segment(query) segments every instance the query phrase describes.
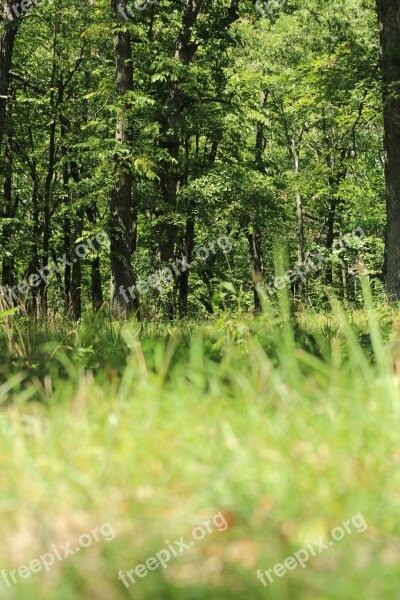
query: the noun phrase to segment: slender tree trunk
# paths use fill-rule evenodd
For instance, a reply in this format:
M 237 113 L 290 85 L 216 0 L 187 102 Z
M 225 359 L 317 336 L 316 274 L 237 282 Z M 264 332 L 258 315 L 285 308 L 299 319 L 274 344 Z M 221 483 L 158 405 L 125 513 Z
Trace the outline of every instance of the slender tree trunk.
M 208 161 L 210 165 L 214 165 L 217 155 L 219 144 L 219 140 L 214 140 L 212 143 L 209 156 L 209 160 Z
M 11 133 L 7 136 L 6 145 L 5 165 L 4 196 L 4 211 L 3 216 L 8 219 L 14 219 L 17 208 L 17 200 L 14 204 L 12 197 L 12 179 L 13 157 L 13 139 Z M 9 246 L 11 240 L 15 231 L 15 226 L 10 223 L 3 225 L 2 236 L 2 247 L 3 251 L 2 264 L 2 284 L 6 286 L 14 286 L 16 282 L 14 263 L 14 256 Z
M 55 158 L 56 147 L 55 143 L 56 127 L 55 117 L 50 126 L 49 152 L 48 161 L 48 169 L 45 183 L 44 198 L 43 217 L 42 264 L 42 268 L 48 267 L 49 261 L 50 237 L 50 231 L 51 211 L 50 207 L 52 187 L 56 156 Z M 40 297 L 41 311 L 44 316 L 47 314 L 48 302 L 48 286 L 45 279 L 41 278 L 40 291 Z
M 298 252 L 298 260 L 299 264 L 304 264 L 305 255 L 304 251 L 305 245 L 304 220 L 303 215 L 303 207 L 301 193 L 299 187 L 298 177 L 300 170 L 300 141 L 296 142 L 296 138 L 293 138 L 293 160 L 295 183 L 296 209 L 297 219 Z M 300 295 L 301 296 L 305 287 L 305 284 L 301 279 L 296 286 Z
M 294 149 L 294 173 L 296 180 L 296 210 L 297 214 L 298 236 L 298 260 L 301 265 L 304 261 L 304 248 L 305 242 L 304 225 L 303 210 L 302 199 L 300 191 L 297 180 L 300 170 L 300 163 L 299 152 L 296 146 Z
M 128 115 L 129 103 L 126 97 L 133 89 L 133 74 L 131 40 L 130 33 L 125 30 L 118 10 L 119 0 L 112 0 L 112 6 L 117 23 L 114 33 L 114 49 L 117 73 L 116 79 L 119 107 L 117 112 L 116 133 L 116 142 L 117 146 L 114 159 L 114 183 L 111 195 L 110 234 L 111 272 L 110 309 L 113 315 L 119 317 L 126 316 L 134 311 L 138 312 L 138 300 L 133 290 L 129 291 L 134 284 L 134 280 L 131 265 L 132 200 L 131 196 L 132 180 L 131 164 L 121 150 L 132 147 L 133 138 Z M 126 9 L 126 1 L 122 0 L 122 7 Z
M 70 264 L 66 264 L 64 272 L 64 308 L 65 314 L 70 314 L 72 306 L 72 285 L 71 278 L 72 270 Z M 63 238 L 64 246 L 64 251 L 68 258 L 70 256 L 71 242 L 71 221 L 69 216 L 64 216 L 64 240 Z
M 337 205 L 337 201 L 335 198 L 331 198 L 329 201 L 326 237 L 326 249 L 330 250 L 334 241 L 334 232 L 336 211 Z M 326 275 L 325 279 L 327 285 L 331 285 L 333 280 L 333 271 L 332 264 L 328 263 L 326 270 Z
M 39 252 L 40 230 L 40 219 L 39 196 L 39 177 L 36 160 L 34 157 L 34 152 L 32 152 L 33 156 L 32 160 L 29 161 L 30 175 L 32 182 L 32 208 L 33 232 L 31 248 L 31 262 L 29 272 L 35 274 L 39 269 Z M 38 302 L 38 289 L 36 286 L 32 286 L 31 291 L 31 300 L 27 307 L 27 311 L 31 314 L 37 316 Z M 31 150 L 34 151 L 34 145 L 32 129 L 33 128 L 29 127 L 29 137 Z
M 71 277 L 71 300 L 72 316 L 74 320 L 80 320 L 82 313 L 82 301 L 81 297 L 82 277 L 82 261 L 74 256 L 73 261 Z M 83 208 L 80 208 L 77 213 L 74 231 L 74 241 L 82 236 L 84 221 L 84 212 Z M 70 256 L 73 256 L 72 252 Z
M 61 140 L 61 154 L 63 161 L 62 170 L 63 192 L 63 202 L 64 206 L 70 206 L 70 190 L 69 186 L 70 176 L 70 172 L 68 160 L 68 150 L 66 137 L 70 127 L 69 120 L 62 111 L 59 118 L 60 122 Z M 67 315 L 70 315 L 72 308 L 71 278 L 71 265 L 66 263 L 64 274 L 64 310 Z M 71 249 L 71 220 L 68 212 L 64 217 L 64 252 L 69 258 Z M 60 101 L 62 104 L 64 90 L 62 84 L 59 88 L 61 95 Z
M 71 298 L 72 318 L 76 321 L 80 319 L 82 314 L 81 287 L 82 279 L 82 275 L 81 262 L 82 261 L 78 260 L 72 264 L 71 285 Z M 80 234 L 82 231 L 80 227 Z M 76 230 L 77 234 L 79 232 Z
M 92 307 L 94 312 L 99 311 L 103 303 L 103 296 L 101 276 L 100 265 L 100 258 L 98 254 L 91 260 L 91 291 Z M 95 226 L 97 221 L 97 206 L 94 200 L 91 205 L 87 210 L 87 214 L 89 222 L 91 225 Z M 132 248 L 132 254 L 133 254 L 136 248 Z
M 254 212 L 250 220 L 251 228 L 247 236 L 249 247 L 252 270 L 253 295 L 254 299 L 254 313 L 258 315 L 261 311 L 261 302 L 257 287 L 262 280 L 263 276 L 262 257 L 262 245 L 260 207 L 259 201 L 257 201 Z M 255 152 L 254 156 L 256 168 L 262 173 L 264 169 L 263 154 L 264 145 L 264 130 L 262 122 L 257 122 L 256 128 Z M 261 110 L 265 107 L 267 100 L 267 92 L 262 90 L 261 101 Z
M 57 83 L 58 63 L 58 47 L 59 23 L 57 20 L 54 25 L 53 35 L 51 84 L 50 93 L 50 106 L 52 118 L 49 129 L 49 140 L 48 163 L 47 172 L 44 189 L 43 224 L 42 257 L 42 269 L 48 268 L 49 260 L 50 241 L 51 233 L 50 225 L 51 217 L 51 206 L 52 186 L 54 177 L 56 156 L 57 107 L 59 103 L 56 99 L 56 92 L 55 87 Z M 46 282 L 46 278 L 42 278 L 39 289 L 40 303 L 40 308 L 42 315 L 46 316 L 48 308 L 48 286 Z
M 181 318 L 187 315 L 187 306 L 189 290 L 189 270 L 187 269 L 181 273 L 179 279 L 179 312 Z M 190 263 L 192 255 L 194 243 L 194 233 L 195 225 L 193 216 L 189 216 L 187 220 L 186 225 L 184 248 L 184 255 L 188 263 Z
M 189 204 L 185 233 L 182 251 L 182 259 L 186 258 L 187 261 L 190 265 L 194 244 L 194 239 L 195 223 L 194 219 L 195 201 L 193 197 L 192 197 Z M 189 290 L 189 270 L 187 269 L 179 274 L 179 314 L 181 318 L 186 316 Z M 186 137 L 185 144 L 185 166 L 182 185 L 187 185 L 189 176 L 190 139 L 190 137 Z
M 0 0 L 0 25 L 1 29 L 0 34 L 0 148 L 4 137 L 7 104 L 9 97 L 9 83 L 13 49 L 18 27 L 18 21 L 9 21 L 7 17 L 14 2 L 7 0 Z M 6 174 L 4 184 L 4 217 L 9 218 L 13 218 L 12 191 L 12 135 L 8 136 L 6 144 L 5 164 Z M 4 285 L 15 286 L 14 265 L 14 257 L 3 253 L 2 268 L 2 273 L 1 278 Z M 12 235 L 12 226 L 9 224 L 3 226 L 2 233 L 2 247 L 6 250 Z
M 387 294 L 390 300 L 400 300 L 400 294 L 400 5 L 399 0 L 376 0 L 379 21 L 382 56 L 381 65 L 383 84 L 384 145 L 385 155 L 386 202 L 387 221 L 384 271 Z
M 348 301 L 348 290 L 347 292 L 348 284 L 348 269 L 346 265 L 344 264 L 341 269 L 342 273 L 342 296 L 344 301 Z
M 0 0 L 0 87 L 0 146 L 3 138 L 6 115 L 6 111 L 9 89 L 9 81 L 13 50 L 14 44 L 18 29 L 19 24 L 19 20 L 9 20 L 7 15 L 12 14 L 11 10 L 13 5 L 17 5 L 17 1 L 9 0 Z
M 82 236 L 84 224 L 84 210 L 81 206 L 77 211 L 74 221 L 74 227 L 73 242 L 71 250 L 71 260 L 72 264 L 71 281 L 71 304 L 72 316 L 74 320 L 78 320 L 81 318 L 82 310 L 81 289 L 82 283 L 82 259 L 77 257 L 75 253 L 75 247 L 76 241 Z M 80 180 L 80 175 L 77 163 L 73 159 L 70 164 L 70 173 L 76 185 Z
M 92 307 L 94 312 L 98 312 L 102 306 L 103 302 L 103 296 L 101 274 L 100 263 L 100 259 L 99 254 L 92 259 L 91 268 L 91 289 Z
M 175 247 L 178 230 L 175 219 L 177 196 L 180 182 L 179 161 L 181 142 L 179 128 L 179 122 L 185 100 L 179 82 L 170 79 L 165 104 L 165 115 L 160 128 L 160 146 L 166 153 L 168 157 L 161 163 L 160 178 L 160 193 L 166 208 L 162 225 L 160 229 L 159 258 L 162 263 L 167 263 L 173 260 L 175 256 Z M 191 0 L 186 6 L 182 19 L 181 30 L 178 37 L 174 58 L 184 65 L 190 65 L 197 49 L 197 44 L 192 42 L 193 28 L 204 0 Z M 183 272 L 179 279 L 180 295 L 180 314 L 185 313 L 187 304 L 188 272 Z M 175 315 L 174 295 L 167 303 L 166 310 L 169 319 L 173 319 Z M 191 228 L 188 222 L 186 231 L 190 236 Z M 186 252 L 190 245 L 190 241 L 186 240 L 185 244 Z
M 249 233 L 247 237 L 249 245 L 252 267 L 252 275 L 254 299 L 254 310 L 255 314 L 259 314 L 261 311 L 261 302 L 256 287 L 262 280 L 262 266 L 261 243 L 261 235 L 258 229 L 253 225 L 251 233 Z

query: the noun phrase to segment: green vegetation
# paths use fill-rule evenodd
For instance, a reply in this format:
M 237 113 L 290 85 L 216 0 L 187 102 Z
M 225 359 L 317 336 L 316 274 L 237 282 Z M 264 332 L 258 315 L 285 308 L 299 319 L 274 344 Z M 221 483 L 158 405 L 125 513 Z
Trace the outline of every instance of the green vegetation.
M 234 598 L 325 599 L 392 599 L 396 594 L 399 572 L 397 538 L 399 534 L 399 453 L 398 449 L 399 385 L 387 352 L 380 350 L 400 323 L 398 309 L 363 310 L 345 315 L 337 305 L 331 314 L 303 313 L 292 321 L 270 308 L 258 319 L 221 313 L 220 317 L 203 323 L 169 324 L 112 323 L 101 316 L 86 319 L 72 331 L 66 322 L 31 325 L 7 316 L 2 326 L 1 353 L 12 357 L 14 375 L 3 370 L 0 398 L 4 405 L 0 414 L 2 488 L 0 565 L 8 571 L 69 540 L 73 549 L 80 535 L 109 520 L 117 535 L 111 542 L 102 541 L 57 564 L 50 573 L 37 573 L 9 588 L 2 584 L 2 598 L 51 600 L 119 598 Z M 165 541 L 188 537 L 194 527 L 221 510 L 230 526 L 224 533 L 214 532 L 170 562 L 166 570 L 159 568 L 126 590 L 117 575 L 118 570 L 128 571 L 166 546 Z M 310 561 L 305 569 L 297 568 L 266 588 L 255 578 L 257 569 L 267 570 L 304 546 L 305 540 L 329 539 L 330 530 L 360 512 L 369 526 L 363 533 L 355 531 Z

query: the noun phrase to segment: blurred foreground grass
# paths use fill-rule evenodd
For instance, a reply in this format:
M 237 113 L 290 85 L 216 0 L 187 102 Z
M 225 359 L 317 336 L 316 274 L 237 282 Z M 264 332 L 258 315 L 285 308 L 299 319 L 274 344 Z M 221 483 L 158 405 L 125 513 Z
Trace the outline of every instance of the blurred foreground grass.
M 399 382 L 383 344 L 397 326 L 398 314 L 395 310 L 374 317 L 370 309 L 345 316 L 338 305 L 330 315 L 302 315 L 295 322 L 266 315 L 258 319 L 223 317 L 210 323 L 173 325 L 119 324 L 88 316 L 75 330 L 66 322 L 34 326 L 10 316 L 4 320 L 0 337 L 0 441 L 0 568 L 15 569 L 68 540 L 74 549 L 80 535 L 109 521 L 117 534 L 113 541 L 95 543 L 58 563 L 47 574 L 44 570 L 9 588 L 0 578 L 0 598 L 7 600 L 101 600 L 144 599 L 211 600 L 237 598 L 287 600 L 393 600 L 398 597 L 400 569 L 400 501 Z M 191 529 L 221 510 L 229 524 L 227 532 L 210 534 L 170 562 L 167 569 L 158 568 L 126 590 L 116 574 L 133 568 L 166 546 L 166 541 L 190 536 Z M 265 588 L 256 578 L 257 569 L 268 570 L 305 545 L 305 540 L 329 539 L 330 530 L 360 512 L 369 526 L 364 532 L 349 535 L 309 561 L 305 569 L 296 568 Z

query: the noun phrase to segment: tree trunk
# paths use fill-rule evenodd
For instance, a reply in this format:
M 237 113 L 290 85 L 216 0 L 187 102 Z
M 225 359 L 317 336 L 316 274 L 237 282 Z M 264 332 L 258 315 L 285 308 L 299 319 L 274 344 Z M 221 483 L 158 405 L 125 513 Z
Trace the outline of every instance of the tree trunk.
M 263 277 L 261 242 L 260 211 L 260 203 L 258 199 L 254 210 L 254 214 L 251 218 L 251 229 L 247 236 L 249 247 L 252 269 L 253 296 L 254 298 L 254 313 L 258 315 L 261 311 L 261 302 L 257 287 L 261 282 Z M 263 156 L 264 132 L 263 124 L 259 121 L 256 125 L 255 156 L 254 154 L 256 168 L 262 173 L 264 170 Z M 267 101 L 267 92 L 262 90 L 261 99 L 261 109 L 265 108 Z
M 179 312 L 181 318 L 187 315 L 187 307 L 189 288 L 189 270 L 187 269 L 181 272 L 179 279 Z M 188 263 L 189 263 L 190 265 L 194 242 L 194 227 L 195 225 L 193 216 L 189 216 L 187 220 L 186 227 L 184 249 L 184 255 Z
M 15 231 L 15 225 L 11 223 L 3 224 L 2 235 L 2 247 L 3 251 L 2 266 L 2 275 L 1 279 L 3 285 L 13 287 L 16 283 L 16 279 L 14 265 L 14 256 L 8 247 Z M 4 183 L 4 208 L 3 217 L 12 220 L 15 216 L 17 208 L 17 201 L 13 204 L 12 193 L 12 177 L 13 155 L 13 143 L 12 134 L 7 135 L 6 145 L 5 168 L 6 173 Z
M 71 250 L 72 271 L 71 276 L 71 306 L 73 319 L 77 321 L 81 318 L 82 310 L 81 292 L 82 274 L 82 259 L 76 257 L 75 250 L 76 240 L 80 239 L 82 235 L 84 224 L 84 210 L 81 206 L 77 211 L 76 217 L 74 219 L 74 224 L 73 247 Z M 73 159 L 70 164 L 70 173 L 76 185 L 80 180 L 80 175 L 77 163 Z
M 72 315 L 73 319 L 77 321 L 81 318 L 82 312 L 81 287 L 82 283 L 82 264 L 81 259 L 76 259 L 75 256 L 72 260 L 73 264 L 72 266 L 71 283 L 71 301 Z M 74 234 L 74 241 L 82 236 L 84 217 L 83 209 L 81 208 L 78 212 L 75 223 Z
M 298 177 L 300 170 L 300 141 L 296 142 L 296 138 L 293 138 L 293 155 L 294 165 L 295 187 L 297 221 L 298 247 L 298 261 L 301 266 L 304 262 L 305 256 L 304 254 L 305 242 L 303 208 L 301 193 L 299 187 Z M 305 286 L 301 278 L 297 285 L 300 296 L 301 295 Z
M 381 67 L 383 83 L 384 148 L 385 152 L 386 204 L 387 221 L 385 251 L 384 271 L 387 294 L 390 300 L 400 300 L 400 294 L 400 4 L 398 0 L 376 0 L 380 30 L 380 38 L 382 54 Z
M 61 140 L 61 155 L 63 160 L 62 167 L 63 195 L 63 202 L 64 206 L 70 206 L 70 188 L 69 184 L 70 178 L 70 173 L 68 161 L 68 150 L 66 137 L 70 127 L 70 121 L 62 111 L 59 117 L 60 122 Z M 71 283 L 71 265 L 66 263 L 64 274 L 64 311 L 69 316 L 72 308 Z M 71 220 L 68 212 L 64 217 L 64 252 L 69 258 L 71 247 Z M 60 101 L 62 104 L 64 89 L 62 85 L 58 87 L 61 94 Z
M 304 225 L 303 210 L 302 199 L 297 180 L 299 174 L 300 168 L 299 153 L 296 147 L 294 149 L 294 173 L 296 180 L 296 210 L 297 214 L 298 234 L 298 260 L 301 265 L 304 261 L 304 246 L 305 242 L 304 229 Z
M 254 299 L 254 310 L 255 314 L 259 314 L 261 311 L 261 304 L 259 295 L 257 291 L 257 286 L 262 280 L 262 268 L 261 245 L 261 235 L 255 225 L 253 225 L 251 233 L 248 234 L 247 238 L 249 243 L 249 247 L 252 265 L 252 275 Z
M 191 258 L 194 245 L 194 237 L 195 223 L 194 219 L 195 201 L 193 197 L 192 197 L 189 204 L 188 213 L 186 220 L 186 225 L 185 234 L 182 251 L 182 260 L 186 259 L 189 264 L 191 263 Z M 189 270 L 187 269 L 180 273 L 179 278 L 179 314 L 181 318 L 186 316 L 189 290 Z M 182 184 L 187 186 L 189 175 L 190 137 L 187 137 L 185 141 L 185 166 Z
M 55 115 L 50 127 L 49 153 L 48 162 L 48 169 L 45 183 L 43 215 L 43 243 L 42 268 L 44 269 L 48 267 L 49 260 L 50 238 L 50 228 L 51 212 L 50 207 L 52 187 L 55 166 L 56 154 L 55 136 L 56 134 L 56 124 Z M 48 293 L 47 295 L 48 285 L 46 282 L 46 278 L 42 278 L 39 289 L 40 293 L 40 307 L 41 311 L 44 316 L 47 314 L 48 302 Z M 52 99 L 51 106 L 55 107 Z M 53 97 L 53 92 L 50 93 Z
M 161 162 L 159 191 L 165 207 L 163 223 L 160 228 L 159 258 L 162 263 L 167 263 L 173 260 L 175 256 L 175 246 L 178 228 L 174 221 L 180 179 L 179 166 L 179 158 L 181 143 L 179 128 L 179 121 L 184 104 L 184 95 L 181 90 L 180 82 L 170 79 L 168 86 L 165 105 L 165 116 L 161 123 L 160 132 L 160 145 L 168 157 Z M 190 65 L 197 49 L 197 44 L 192 42 L 193 28 L 196 22 L 203 0 L 192 0 L 187 3 L 182 19 L 181 29 L 177 41 L 174 59 L 185 65 Z M 181 295 L 187 287 L 187 272 L 180 281 L 180 314 L 184 308 L 185 300 Z M 167 303 L 166 309 L 169 319 L 173 319 L 175 315 L 175 303 L 172 297 Z
M 56 159 L 56 142 L 57 120 L 57 109 L 59 102 L 60 87 L 58 90 L 58 99 L 56 99 L 55 86 L 57 85 L 58 61 L 57 49 L 59 30 L 60 25 L 57 20 L 54 25 L 52 45 L 52 66 L 50 96 L 50 106 L 52 119 L 49 129 L 49 139 L 48 166 L 44 189 L 43 224 L 42 268 L 47 269 L 49 262 L 49 257 L 51 230 L 50 228 L 51 214 L 51 204 L 52 188 L 54 176 Z M 40 303 L 40 308 L 42 315 L 46 316 L 48 307 L 48 285 L 46 277 L 42 277 L 39 289 Z
M 68 259 L 68 264 L 65 265 L 64 276 L 64 308 L 65 314 L 69 315 L 71 311 L 72 303 L 72 299 L 71 276 L 72 270 Z M 71 256 L 70 255 L 71 243 L 71 221 L 69 216 L 64 216 L 64 251 L 67 257 Z
M 39 252 L 40 230 L 40 219 L 39 196 L 39 177 L 36 159 L 34 156 L 34 139 L 32 129 L 30 126 L 28 127 L 30 148 L 32 152 L 32 159 L 27 158 L 30 170 L 30 175 L 32 182 L 32 209 L 33 231 L 31 249 L 31 260 L 29 272 L 34 274 L 38 272 L 39 268 Z M 38 302 L 38 289 L 36 286 L 32 286 L 31 291 L 31 299 L 27 306 L 27 311 L 31 314 L 37 316 Z
M 0 146 L 3 138 L 8 96 L 9 81 L 12 58 L 14 44 L 19 24 L 19 20 L 9 20 L 6 15 L 11 14 L 11 7 L 18 3 L 11 0 L 0 0 L 0 27 L 3 29 L 0 33 Z
M 116 62 L 117 75 L 116 79 L 119 107 L 117 112 L 116 135 L 116 142 L 117 146 L 114 157 L 114 183 L 111 196 L 110 233 L 111 275 L 110 308 L 112 314 L 117 317 L 126 316 L 134 311 L 138 312 L 138 300 L 132 288 L 134 281 L 131 265 L 132 230 L 131 203 L 132 172 L 129 158 L 124 154 L 124 150 L 131 149 L 133 138 L 128 115 L 129 102 L 126 97 L 133 89 L 133 75 L 131 41 L 131 34 L 117 25 L 114 32 L 114 50 Z M 112 7 L 116 18 L 121 24 L 121 17 L 118 10 L 119 0 L 112 0 Z M 122 0 L 122 6 L 126 9 L 126 1 Z
M 99 311 L 103 303 L 103 297 L 99 255 L 97 254 L 91 261 L 91 291 L 92 307 L 94 312 Z M 97 217 L 97 206 L 94 200 L 87 210 L 88 219 L 90 224 L 94 226 L 96 225 Z M 132 255 L 135 250 L 137 248 L 132 248 Z

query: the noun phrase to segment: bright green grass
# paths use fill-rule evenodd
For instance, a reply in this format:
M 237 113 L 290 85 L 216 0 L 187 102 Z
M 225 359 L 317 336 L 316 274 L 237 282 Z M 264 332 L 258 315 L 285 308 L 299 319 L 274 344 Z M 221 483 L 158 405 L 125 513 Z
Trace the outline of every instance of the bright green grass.
M 11 356 L 0 371 L 0 402 L 4 402 L 0 415 L 0 568 L 13 569 L 70 540 L 73 549 L 80 535 L 109 521 L 117 532 L 114 541 L 97 543 L 56 565 L 50 573 L 39 572 L 9 588 L 0 579 L 0 598 L 15 600 L 111 600 L 134 599 L 221 600 L 233 598 L 288 600 L 393 600 L 398 597 L 400 569 L 400 504 L 399 383 L 386 356 L 377 321 L 367 311 L 351 314 L 351 328 L 338 308 L 330 315 L 302 315 L 295 326 L 295 343 L 288 321 L 267 315 L 257 320 L 225 317 L 205 324 L 161 325 L 112 324 L 105 319 L 87 318 L 74 332 L 66 322 L 39 328 L 15 321 L 1 337 L 1 353 Z M 118 570 L 129 570 L 166 546 L 164 541 L 190 537 L 191 529 L 221 510 L 231 525 L 227 531 L 210 535 L 170 562 L 168 568 L 150 572 L 127 590 L 117 578 Z M 369 526 L 362 534 L 355 531 L 308 562 L 306 569 L 296 568 L 265 589 L 255 577 L 257 569 L 268 570 L 305 545 L 305 540 L 329 539 L 330 530 L 360 512 Z M 388 335 L 397 314 L 385 312 L 379 319 Z M 23 371 L 23 382 L 14 378 Z

